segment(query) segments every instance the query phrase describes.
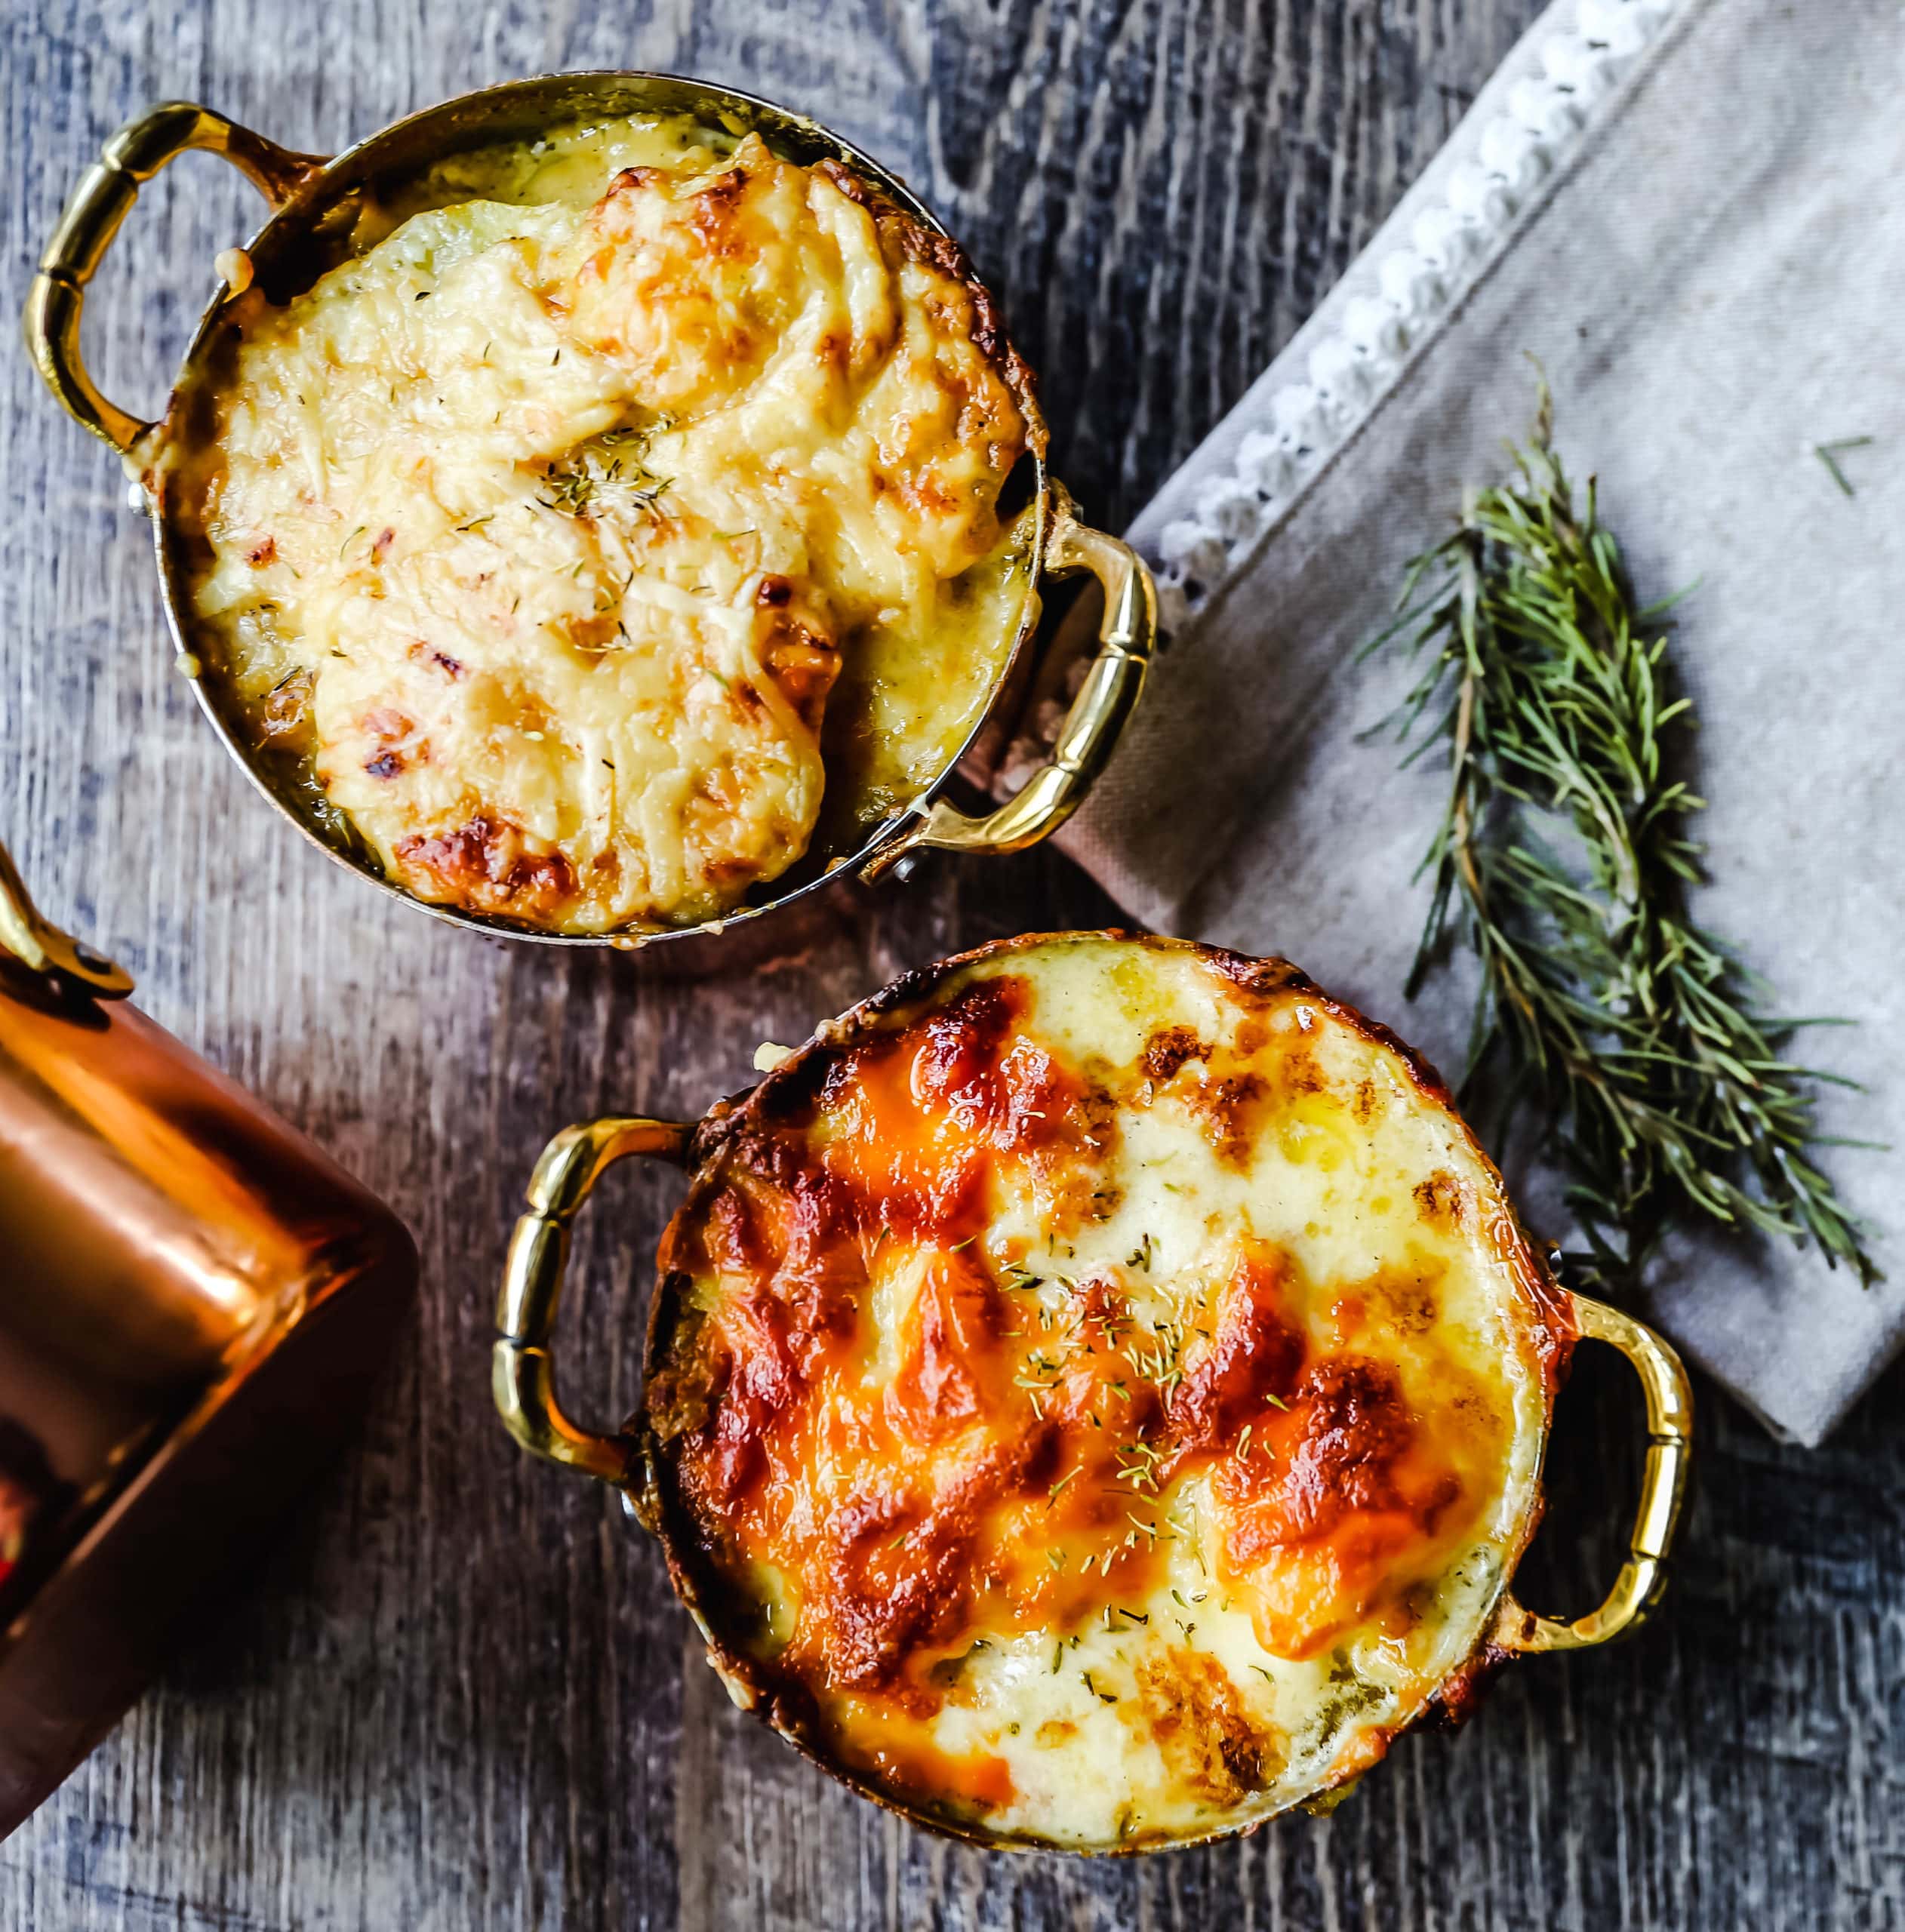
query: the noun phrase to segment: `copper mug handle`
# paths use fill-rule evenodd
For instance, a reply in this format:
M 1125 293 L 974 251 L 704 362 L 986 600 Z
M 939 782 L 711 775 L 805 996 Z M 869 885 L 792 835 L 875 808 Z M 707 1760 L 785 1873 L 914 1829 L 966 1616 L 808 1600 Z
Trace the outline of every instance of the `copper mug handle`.
M 1049 755 L 1014 796 L 985 816 L 971 817 L 943 799 L 912 808 L 914 823 L 867 865 L 861 876 L 872 881 L 908 853 L 923 848 L 1000 854 L 1017 852 L 1041 841 L 1069 820 L 1107 761 L 1140 694 L 1156 638 L 1156 589 L 1142 558 L 1121 540 L 1080 523 L 1068 493 L 1054 484 L 1054 527 L 1045 549 L 1043 568 L 1060 575 L 1086 570 L 1098 579 L 1106 596 L 1098 650 Z
M 492 1350 L 492 1394 L 504 1426 L 522 1447 L 546 1460 L 619 1485 L 627 1481 L 632 1444 L 625 1436 L 592 1431 L 577 1424 L 564 1411 L 556 1395 L 549 1350 L 570 1247 L 571 1223 L 602 1173 L 624 1157 L 644 1155 L 682 1164 L 694 1129 L 689 1124 L 639 1117 L 611 1116 L 567 1128 L 550 1140 L 537 1163 L 528 1189 L 528 1211 L 518 1220 L 511 1241 L 497 1316 L 497 1337 Z
M 38 909 L 5 846 L 0 844 L 0 950 L 11 953 L 26 967 L 59 985 L 93 998 L 124 998 L 134 989 L 133 979 L 125 969 L 48 921 Z
M 78 340 L 85 291 L 143 185 L 179 154 L 197 148 L 222 155 L 243 172 L 276 211 L 325 165 L 322 158 L 286 150 L 214 111 L 187 102 L 162 103 L 125 124 L 104 144 L 100 158 L 78 183 L 43 255 L 29 291 L 23 318 L 27 351 L 54 394 L 75 421 L 125 454 L 153 426 L 104 398 L 85 369 Z
M 1649 1437 L 1640 1500 L 1627 1558 L 1610 1593 L 1597 1608 L 1570 1623 L 1528 1611 L 1509 1593 L 1500 1603 L 1492 1635 L 1497 1645 L 1515 1652 L 1556 1651 L 1590 1647 L 1631 1632 L 1644 1620 L 1665 1587 L 1667 1557 L 1684 1497 L 1691 1446 L 1692 1396 L 1688 1377 L 1676 1351 L 1651 1330 L 1620 1311 L 1577 1294 L 1573 1300 L 1580 1337 L 1607 1343 L 1625 1355 L 1641 1378 L 1647 1406 Z

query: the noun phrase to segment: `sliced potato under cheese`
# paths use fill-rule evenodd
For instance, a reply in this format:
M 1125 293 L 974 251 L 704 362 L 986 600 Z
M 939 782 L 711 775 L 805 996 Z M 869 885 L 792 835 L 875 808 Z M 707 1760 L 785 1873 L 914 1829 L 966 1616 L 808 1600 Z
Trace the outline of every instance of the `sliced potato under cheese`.
M 279 307 L 257 286 L 232 300 L 214 385 L 186 399 L 158 471 L 175 521 L 195 539 L 192 580 L 208 666 L 235 688 L 263 743 L 283 749 L 334 822 L 352 828 L 391 878 L 423 898 L 552 931 L 598 931 L 693 923 L 730 909 L 806 851 L 836 765 L 851 794 L 835 812 L 850 828 L 869 823 L 936 778 L 980 717 L 1015 634 L 1025 574 L 996 513 L 999 487 L 1035 432 L 1017 365 L 956 254 L 836 165 L 794 165 L 749 134 L 717 152 L 676 122 L 649 121 L 459 159 L 383 220 L 365 217 L 359 254 Z
M 1470 1663 L 1532 1524 L 1548 1403 L 1572 1327 L 1486 1160 L 1432 1078 L 1391 1041 L 1286 968 L 1168 941 L 1080 935 L 1002 944 L 892 990 L 792 1057 L 709 1132 L 706 1160 L 664 1242 L 645 1406 L 655 1514 L 731 1683 L 820 1754 L 940 1820 L 1037 1842 L 1103 1849 L 1231 1829 L 1354 1776 Z

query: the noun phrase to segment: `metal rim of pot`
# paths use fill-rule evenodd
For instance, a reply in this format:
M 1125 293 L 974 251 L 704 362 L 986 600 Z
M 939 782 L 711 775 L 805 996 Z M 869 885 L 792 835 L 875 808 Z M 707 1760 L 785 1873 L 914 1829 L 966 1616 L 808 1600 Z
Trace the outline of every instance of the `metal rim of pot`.
M 321 831 L 275 782 L 213 679 L 192 678 L 195 697 L 227 751 L 272 805 L 328 857 L 399 901 L 462 928 L 548 945 L 635 949 L 719 933 L 783 910 L 848 875 L 870 882 L 919 850 L 1009 854 L 1039 842 L 1069 818 L 1105 766 L 1139 697 L 1156 638 L 1156 592 L 1143 561 L 1121 540 L 1082 523 L 1063 486 L 1048 474 L 1040 438 L 1020 458 L 1033 467 L 1028 582 L 1023 610 L 977 722 L 936 778 L 908 804 L 863 833 L 857 848 L 812 866 L 799 861 L 752 903 L 691 925 L 639 931 L 554 933 L 429 901 L 402 887 L 366 857 Z M 395 121 L 330 158 L 291 151 L 208 108 L 183 101 L 162 103 L 122 125 L 75 187 L 39 263 L 22 318 L 28 352 L 66 413 L 121 454 L 136 480 L 161 423 L 143 420 L 105 398 L 86 370 L 78 341 L 85 291 L 143 186 L 181 153 L 195 149 L 223 155 L 260 190 L 271 212 L 245 248 L 264 268 L 309 245 L 316 226 L 377 179 L 420 169 L 461 149 L 552 126 L 582 114 L 685 113 L 752 128 L 792 158 L 839 159 L 936 235 L 947 231 L 898 177 L 832 131 L 756 95 L 682 76 L 635 69 L 533 76 L 475 91 Z M 1029 666 L 1043 580 L 1084 573 L 1095 579 L 1104 594 L 1097 648 L 1049 754 L 1010 797 L 979 817 L 963 811 L 944 795 L 963 759 L 1002 724 Z M 176 653 L 189 660 L 195 654 L 183 568 L 161 500 L 146 490 L 168 625 Z M 202 313 L 174 383 L 174 398 L 214 342 L 229 291 L 222 287 Z
M 1083 1855 L 1127 1856 L 1209 1843 L 1249 1832 L 1274 1814 L 1137 1846 L 1063 1847 L 1036 1837 L 993 1832 L 907 1801 L 832 1758 L 815 1740 L 757 1696 L 746 1663 L 725 1644 L 700 1601 L 695 1564 L 683 1558 L 660 1479 L 657 1447 L 646 1426 L 646 1380 L 656 1356 L 666 1300 L 659 1284 L 650 1309 L 642 1403 L 620 1431 L 604 1433 L 573 1420 L 558 1399 L 552 1349 L 574 1219 L 604 1172 L 636 1155 L 667 1161 L 690 1174 L 689 1205 L 702 1171 L 700 1131 L 715 1115 L 697 1123 L 614 1115 L 566 1127 L 549 1142 L 537 1163 L 507 1254 L 492 1352 L 492 1396 L 505 1428 L 525 1451 L 620 1488 L 626 1512 L 660 1543 L 672 1587 L 709 1645 L 709 1657 L 737 1703 L 754 1712 L 819 1767 L 865 1798 L 933 1832 L 992 1848 L 1079 1850 Z M 1626 1358 L 1642 1383 L 1648 1430 L 1640 1494 L 1626 1558 L 1613 1585 L 1598 1607 L 1570 1621 L 1529 1611 L 1513 1595 L 1513 1574 L 1541 1513 L 1543 1475 L 1557 1386 L 1548 1385 L 1528 1507 L 1471 1660 L 1494 1653 L 1516 1655 L 1590 1648 L 1633 1633 L 1659 1601 L 1690 1471 L 1692 1418 L 1691 1386 L 1676 1351 L 1653 1331 L 1620 1310 L 1555 1284 L 1571 1314 L 1576 1339 L 1603 1342 Z M 837 1051 L 903 992 L 906 1004 L 925 1001 L 953 973 L 993 957 L 1036 946 L 1058 935 L 1033 934 L 999 940 L 937 962 L 829 1020 L 720 1117 L 722 1132 L 775 1082 L 799 1080 L 809 1055 Z M 1402 1053 L 1421 1084 L 1447 1105 L 1447 1091 L 1411 1051 L 1344 1003 L 1319 994 L 1340 1018 Z M 1161 949 L 1208 954 L 1213 948 L 1156 935 L 1109 933 L 1100 936 Z M 1360 1773 L 1291 1801 L 1281 1810 L 1344 1795 Z M 1550 1279 L 1516 1221 L 1523 1274 Z

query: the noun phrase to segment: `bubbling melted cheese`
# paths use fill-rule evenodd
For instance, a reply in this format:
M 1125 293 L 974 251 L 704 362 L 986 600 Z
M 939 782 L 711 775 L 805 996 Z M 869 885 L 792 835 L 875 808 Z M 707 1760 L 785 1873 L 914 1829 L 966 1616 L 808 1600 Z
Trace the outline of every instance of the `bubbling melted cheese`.
M 832 771 L 849 793 L 829 814 L 848 838 L 935 779 L 977 721 L 1016 631 L 1024 540 L 998 525 L 998 490 L 1033 432 L 989 304 L 954 252 L 834 164 L 791 165 L 751 134 L 717 153 L 679 122 L 645 121 L 460 160 L 359 224 L 357 254 L 280 308 L 254 288 L 230 304 L 223 380 L 186 407 L 160 472 L 174 525 L 193 540 L 192 589 L 209 665 L 234 688 L 262 743 L 288 752 L 331 829 L 355 832 L 389 876 L 422 897 L 553 931 L 596 931 L 691 923 L 729 909 L 808 849 Z
M 1029 1841 L 1097 1849 L 1211 1833 L 1263 1817 L 1365 1768 L 1473 1654 L 1531 1524 L 1552 1371 L 1568 1331 L 1490 1167 L 1460 1122 L 1397 1048 L 1288 971 L 1174 943 L 1082 935 L 988 951 L 914 1001 L 891 1005 L 776 1073 L 735 1118 L 669 1233 L 646 1407 L 664 1518 L 685 1523 L 704 1570 L 700 1607 L 730 1677 L 826 1754 L 916 1807 Z

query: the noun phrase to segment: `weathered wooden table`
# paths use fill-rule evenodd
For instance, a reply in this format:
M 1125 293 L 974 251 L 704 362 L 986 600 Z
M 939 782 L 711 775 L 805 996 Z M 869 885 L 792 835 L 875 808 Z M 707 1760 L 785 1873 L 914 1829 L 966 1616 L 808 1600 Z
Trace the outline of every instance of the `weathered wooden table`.
M 746 1079 L 756 1041 L 790 1038 L 903 967 L 1006 931 L 1105 921 L 1113 909 L 1058 857 L 941 866 L 823 924 L 801 952 L 727 979 L 670 983 L 624 961 L 483 943 L 380 900 L 262 810 L 199 719 L 164 644 L 144 527 L 125 514 L 117 468 L 55 411 L 14 349 L 0 417 L 0 829 L 50 910 L 134 967 L 146 1007 L 312 1132 L 399 1204 L 426 1257 L 423 1300 L 363 1447 L 293 1522 L 266 1574 L 0 1855 L 0 1925 L 11 1932 L 733 1926 L 1878 1927 L 1905 1925 L 1905 1374 L 1894 1371 L 1827 1451 L 1790 1452 L 1703 1389 L 1699 1487 L 1665 1614 L 1628 1648 L 1517 1669 L 1463 1735 L 1410 1739 L 1335 1817 L 1285 1820 L 1245 1843 L 1120 1865 L 983 1856 L 934 1841 L 847 1795 L 727 1706 L 646 1548 L 606 1494 L 523 1460 L 494 1421 L 487 1390 L 488 1326 L 500 1252 L 535 1152 L 557 1124 L 629 1105 L 680 1112 Z M 598 9 L 497 0 L 18 2 L 0 18 L 5 301 L 17 311 L 44 232 L 104 134 L 155 98 L 196 95 L 296 146 L 333 148 L 414 106 L 494 78 L 564 66 L 698 71 L 805 106 L 900 166 L 968 243 L 1043 374 L 1058 468 L 1098 519 L 1116 528 L 1292 332 L 1537 10 L 1534 0 L 660 0 Z M 98 287 L 92 355 L 111 395 L 155 405 L 221 247 L 252 221 L 235 177 L 190 156 L 144 196 Z M 1639 1431 L 1620 1371 L 1590 1363 L 1564 1407 L 1550 1522 L 1524 1575 L 1531 1602 L 1583 1608 L 1617 1565 Z M 571 1320 L 577 1409 L 608 1415 L 632 1404 L 647 1259 L 669 1203 L 666 1180 L 617 1175 L 588 1223 Z

